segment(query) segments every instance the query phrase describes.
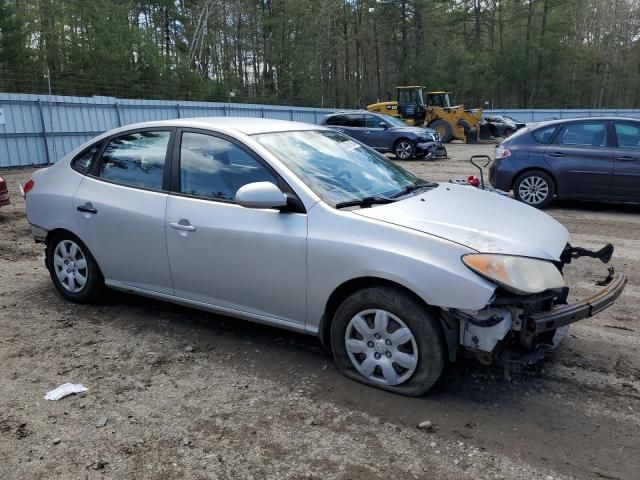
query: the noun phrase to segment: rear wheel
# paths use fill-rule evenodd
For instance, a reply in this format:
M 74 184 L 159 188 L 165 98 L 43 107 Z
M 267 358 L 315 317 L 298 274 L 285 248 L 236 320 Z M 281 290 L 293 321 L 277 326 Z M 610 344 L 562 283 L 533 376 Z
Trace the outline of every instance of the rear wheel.
M 48 242 L 46 254 L 46 264 L 55 287 L 65 299 L 78 303 L 88 303 L 97 299 L 103 289 L 104 280 L 96 262 L 86 246 L 76 237 L 68 233 L 61 233 L 56 235 Z
M 506 138 L 510 136 L 515 132 L 513 131 L 515 130 L 508 128 L 504 130 L 504 137 Z
M 405 139 L 401 139 L 396 142 L 394 149 L 394 153 L 397 159 L 402 160 L 409 160 L 415 157 L 416 149 L 414 144 L 411 140 Z
M 435 129 L 439 135 L 443 143 L 449 143 L 453 138 L 453 133 L 452 126 L 446 121 L 441 119 L 437 119 L 429 124 L 429 128 Z
M 338 369 L 346 376 L 360 382 L 405 395 L 418 396 L 427 392 L 439 378 L 444 367 L 444 350 L 440 330 L 434 313 L 414 298 L 400 289 L 379 286 L 366 288 L 351 295 L 342 303 L 336 312 L 331 328 L 331 346 Z
M 546 208 L 551 202 L 555 195 L 555 185 L 552 178 L 545 172 L 537 170 L 533 170 L 524 173 L 517 178 L 514 185 L 514 197 L 518 200 L 537 208 Z

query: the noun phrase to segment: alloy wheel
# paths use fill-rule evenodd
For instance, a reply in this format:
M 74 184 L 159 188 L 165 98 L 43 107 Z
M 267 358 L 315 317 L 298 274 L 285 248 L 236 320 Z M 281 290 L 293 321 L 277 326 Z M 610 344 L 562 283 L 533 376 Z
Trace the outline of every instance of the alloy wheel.
M 401 141 L 397 146 L 395 152 L 397 157 L 403 160 L 409 159 L 411 156 L 413 148 L 411 144 L 409 142 L 405 141 Z
M 83 290 L 87 282 L 88 274 L 87 261 L 81 248 L 73 240 L 62 240 L 56 246 L 53 257 L 53 266 L 58 280 L 64 289 L 72 293 L 77 293 Z
M 409 379 L 416 369 L 418 362 L 418 350 L 415 338 L 408 326 L 397 316 L 387 311 L 378 309 L 368 309 L 361 312 L 352 317 L 347 326 L 345 334 L 345 345 L 348 356 L 353 366 L 363 377 L 372 382 L 385 385 L 398 385 Z
M 519 186 L 518 191 L 520 198 L 529 204 L 534 205 L 541 203 L 548 197 L 550 189 L 548 183 L 542 177 L 533 175 L 523 179 Z

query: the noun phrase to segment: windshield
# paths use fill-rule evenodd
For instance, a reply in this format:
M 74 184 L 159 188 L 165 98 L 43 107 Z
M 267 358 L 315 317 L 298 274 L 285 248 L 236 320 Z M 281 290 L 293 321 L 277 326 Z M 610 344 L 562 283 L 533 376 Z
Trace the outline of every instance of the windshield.
M 397 118 L 390 115 L 385 114 L 381 114 L 381 115 L 386 122 L 394 126 L 401 127 L 406 127 L 407 125 L 401 120 Z
M 428 96 L 428 106 L 431 106 L 447 108 L 451 106 L 450 99 L 448 93 L 430 93 Z
M 367 198 L 379 197 L 390 198 L 406 190 L 420 181 L 416 176 L 395 164 L 384 156 L 335 131 L 319 130 L 317 131 L 294 131 L 270 133 L 254 135 L 255 139 L 281 161 L 324 201 L 333 206 L 344 202 L 357 201 Z

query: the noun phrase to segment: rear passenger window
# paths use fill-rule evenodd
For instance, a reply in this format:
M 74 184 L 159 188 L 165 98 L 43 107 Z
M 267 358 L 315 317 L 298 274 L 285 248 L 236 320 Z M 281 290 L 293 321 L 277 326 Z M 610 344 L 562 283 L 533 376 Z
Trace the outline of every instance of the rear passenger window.
M 548 144 L 552 141 L 554 134 L 557 129 L 557 125 L 543 127 L 533 131 L 532 134 L 535 140 L 540 143 L 544 144 Z
M 558 137 L 557 143 L 563 145 L 570 146 L 602 147 L 606 146 L 606 124 L 599 122 L 589 122 L 587 123 L 571 123 L 564 126 Z
M 627 148 L 640 148 L 640 124 L 638 125 L 633 124 L 629 123 L 615 123 L 615 129 L 617 140 L 618 147 Z
M 325 123 L 327 125 L 344 125 L 345 123 L 345 117 L 342 115 L 336 115 L 331 117 L 328 117 Z
M 71 164 L 72 168 L 80 173 L 85 174 L 89 172 L 93 159 L 102 146 L 102 142 L 87 149 L 80 154 L 74 158 Z
M 233 143 L 218 137 L 198 133 L 186 132 L 182 134 L 180 153 L 180 177 L 181 193 L 214 199 L 233 201 L 237 190 L 247 184 L 255 182 L 269 182 L 278 185 L 276 177 L 246 151 Z
M 99 177 L 114 182 L 129 186 L 160 190 L 162 189 L 164 166 L 170 135 L 170 131 L 145 131 L 126 134 L 112 139 L 107 146 L 100 160 Z
M 350 115 L 345 115 L 345 122 L 343 125 L 347 127 L 364 127 L 364 115 L 358 114 L 348 114 Z

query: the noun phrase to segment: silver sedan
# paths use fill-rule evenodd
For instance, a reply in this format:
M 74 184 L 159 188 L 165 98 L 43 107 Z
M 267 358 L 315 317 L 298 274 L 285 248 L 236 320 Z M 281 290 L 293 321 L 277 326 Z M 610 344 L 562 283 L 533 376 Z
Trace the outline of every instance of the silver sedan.
M 339 370 L 355 380 L 406 395 L 422 395 L 437 381 L 446 362 L 467 349 L 485 363 L 497 361 L 513 345 L 532 351 L 551 342 L 565 326 L 610 306 L 625 285 L 624 275 L 610 275 L 598 299 L 565 306 L 567 290 L 561 271 L 564 264 L 584 254 L 607 255 L 570 247 L 568 231 L 545 213 L 504 197 L 469 187 L 434 183 L 417 178 L 382 155 L 340 133 L 316 125 L 264 119 L 208 118 L 151 122 L 115 129 L 89 141 L 50 167 L 36 172 L 24 187 L 28 217 L 35 239 L 46 244 L 46 263 L 57 291 L 69 301 L 84 303 L 97 300 L 106 287 L 315 335 L 331 348 Z

